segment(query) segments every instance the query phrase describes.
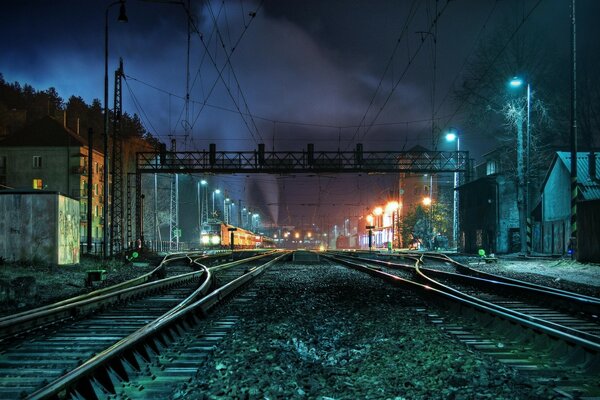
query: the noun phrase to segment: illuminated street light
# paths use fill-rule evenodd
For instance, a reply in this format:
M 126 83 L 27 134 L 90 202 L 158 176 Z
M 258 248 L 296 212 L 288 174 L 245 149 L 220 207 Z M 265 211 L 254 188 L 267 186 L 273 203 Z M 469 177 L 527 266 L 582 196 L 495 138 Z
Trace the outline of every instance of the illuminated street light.
M 217 194 L 217 195 L 221 193 L 220 189 L 215 189 L 212 193 L 212 212 L 213 218 L 215 215 L 215 194 Z
M 386 214 L 391 214 L 397 210 L 398 210 L 399 206 L 399 203 L 396 201 L 391 201 L 386 204 L 385 210 Z
M 526 222 L 527 227 L 520 223 L 520 229 L 521 237 L 526 237 L 526 251 L 529 255 L 531 251 L 531 240 L 528 225 L 530 225 L 529 204 L 529 190 L 530 164 L 529 160 L 530 150 L 530 114 L 531 88 L 529 82 L 527 82 L 526 99 L 526 141 L 525 162 L 523 162 L 523 158 L 522 117 L 520 117 L 519 126 L 517 130 L 518 134 L 517 142 L 518 166 L 525 164 L 525 172 L 520 174 L 518 172 L 523 170 L 517 166 L 518 174 L 518 179 L 523 195 L 524 210 L 521 212 L 526 215 L 520 215 L 520 219 Z M 509 82 L 509 86 L 513 88 L 518 88 L 525 84 L 524 80 L 518 77 L 514 77 Z M 522 240 L 521 244 L 523 247 L 523 238 Z
M 373 214 L 376 216 L 379 216 L 383 214 L 383 208 L 379 206 L 377 207 L 373 210 Z
M 370 224 L 368 225 L 373 225 L 374 219 L 373 215 L 368 214 L 366 218 L 368 223 Z
M 427 206 L 431 205 L 432 201 L 431 197 L 424 197 L 422 201 L 423 205 Z
M 458 185 L 458 172 L 454 171 L 453 184 L 454 189 L 453 194 L 453 241 L 458 251 L 458 232 L 459 228 L 458 225 L 459 221 L 458 216 L 458 193 L 457 189 Z M 455 129 L 451 129 L 446 135 L 446 140 L 450 142 L 456 141 L 456 148 L 457 154 L 456 163 L 456 167 L 458 167 L 458 152 L 460 149 L 460 139 Z

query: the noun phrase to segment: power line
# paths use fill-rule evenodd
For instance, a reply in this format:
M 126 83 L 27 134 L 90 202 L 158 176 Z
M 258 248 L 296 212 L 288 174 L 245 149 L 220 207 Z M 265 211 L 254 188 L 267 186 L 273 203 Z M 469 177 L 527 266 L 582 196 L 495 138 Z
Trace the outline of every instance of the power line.
M 412 63 L 422 48 L 425 41 L 422 39 L 418 47 L 412 56 L 410 56 L 407 64 L 402 72 L 400 77 L 397 81 L 393 86 L 383 104 L 380 108 L 369 126 L 363 134 L 362 139 L 367 135 L 370 130 L 374 125 L 375 122 L 379 117 L 381 113 L 385 108 L 395 91 L 406 74 Z M 430 25 L 429 29 L 425 32 L 431 34 L 432 29 L 436 26 L 439 19 L 445 10 L 451 0 L 446 0 L 445 4 L 441 11 L 435 17 Z
M 495 64 L 502 54 L 506 49 L 515 36 L 520 30 L 536 8 L 540 5 L 542 0 L 538 0 L 538 1 L 523 18 L 522 20 L 516 28 L 511 34 L 509 38 L 500 50 L 496 55 L 490 62 L 481 75 L 478 80 L 476 80 L 475 86 L 471 91 L 470 89 L 470 94 L 475 94 L 475 90 L 483 80 Z M 466 96 L 459 104 L 454 113 L 450 117 L 446 123 L 447 126 L 451 120 L 455 117 L 467 101 L 470 96 Z
M 298 121 L 289 121 L 269 118 L 264 116 L 254 115 L 252 116 L 256 119 L 272 123 L 283 125 L 291 125 L 313 127 L 331 129 L 352 129 L 362 126 L 360 125 L 337 125 L 325 123 L 323 124 Z M 371 124 L 374 126 L 389 126 L 406 125 L 424 123 L 431 123 L 431 118 L 420 119 L 401 121 L 386 122 Z M 185 101 L 185 97 L 171 92 L 129 75 L 126 75 L 127 78 L 165 94 Z M 222 106 L 211 104 L 205 101 L 190 99 L 191 103 L 232 113 L 238 113 L 236 110 Z M 448 115 L 435 117 L 435 120 L 443 119 L 448 117 Z
M 397 40 L 391 55 L 388 60 L 387 64 L 376 88 L 370 100 L 370 102 L 358 125 L 355 133 L 352 139 L 358 135 L 360 128 L 363 124 L 366 119 L 367 115 L 374 103 L 378 92 L 381 87 L 387 73 L 387 72 L 392 64 L 396 53 L 398 49 L 402 39 L 406 33 L 408 29 L 410 23 L 416 14 L 418 8 L 412 8 L 416 5 L 416 0 L 414 0 L 410 7 L 409 12 L 402 29 L 400 35 Z
M 437 115 L 453 90 L 456 82 L 459 77 L 467 64 L 467 63 L 480 43 L 483 39 L 483 33 L 486 29 L 489 22 L 496 9 L 498 4 L 498 0 L 496 0 L 493 5 L 477 35 L 476 36 L 477 40 L 473 44 L 468 56 L 464 59 L 462 64 L 459 70 L 456 75 L 455 75 L 449 88 L 445 95 L 434 114 Z

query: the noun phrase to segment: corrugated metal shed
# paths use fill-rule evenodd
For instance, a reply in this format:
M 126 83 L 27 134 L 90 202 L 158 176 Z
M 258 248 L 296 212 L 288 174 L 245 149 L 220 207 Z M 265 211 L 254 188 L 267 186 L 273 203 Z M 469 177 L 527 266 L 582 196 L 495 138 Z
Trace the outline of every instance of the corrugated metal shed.
M 589 152 L 577 152 L 577 177 L 580 195 L 583 200 L 589 200 L 600 199 L 600 183 L 598 179 L 600 178 L 600 153 L 596 153 L 595 156 L 596 163 L 595 168 L 596 181 L 593 181 L 590 174 L 589 161 Z M 570 174 L 571 168 L 571 156 L 570 152 L 557 152 L 557 157 L 565 166 Z

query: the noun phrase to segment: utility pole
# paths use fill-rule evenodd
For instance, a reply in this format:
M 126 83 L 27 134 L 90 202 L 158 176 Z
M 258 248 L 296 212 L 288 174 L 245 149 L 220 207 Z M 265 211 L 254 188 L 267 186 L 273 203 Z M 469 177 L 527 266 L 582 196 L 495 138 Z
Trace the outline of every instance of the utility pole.
M 571 58 L 572 64 L 571 101 L 571 127 L 570 131 L 571 141 L 571 226 L 571 232 L 568 249 L 572 252 L 572 257 L 576 259 L 577 255 L 577 202 L 578 198 L 577 173 L 577 122 L 576 115 L 577 111 L 576 106 L 576 1 L 572 0 L 571 29 Z
M 171 184 L 171 188 L 170 195 L 171 193 L 170 207 L 170 219 L 169 234 L 170 246 L 171 250 L 179 250 L 178 211 L 178 174 L 172 174 Z M 176 139 L 172 137 L 171 142 L 171 157 L 175 157 L 174 153 L 176 152 Z
M 519 217 L 520 252 L 525 254 L 527 250 L 527 243 L 526 210 L 526 192 L 524 164 L 524 143 L 523 120 L 522 112 L 519 112 L 517 122 L 517 205 Z

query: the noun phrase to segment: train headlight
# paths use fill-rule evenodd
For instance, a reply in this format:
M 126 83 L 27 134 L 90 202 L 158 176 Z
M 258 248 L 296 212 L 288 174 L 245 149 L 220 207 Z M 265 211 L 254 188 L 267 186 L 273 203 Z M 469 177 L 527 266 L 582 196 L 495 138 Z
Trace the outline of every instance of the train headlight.
M 202 234 L 201 239 L 202 244 L 208 244 L 210 241 L 210 237 L 207 235 L 203 235 Z
M 217 245 L 220 244 L 220 237 L 215 235 L 211 237 L 211 242 L 213 245 Z

